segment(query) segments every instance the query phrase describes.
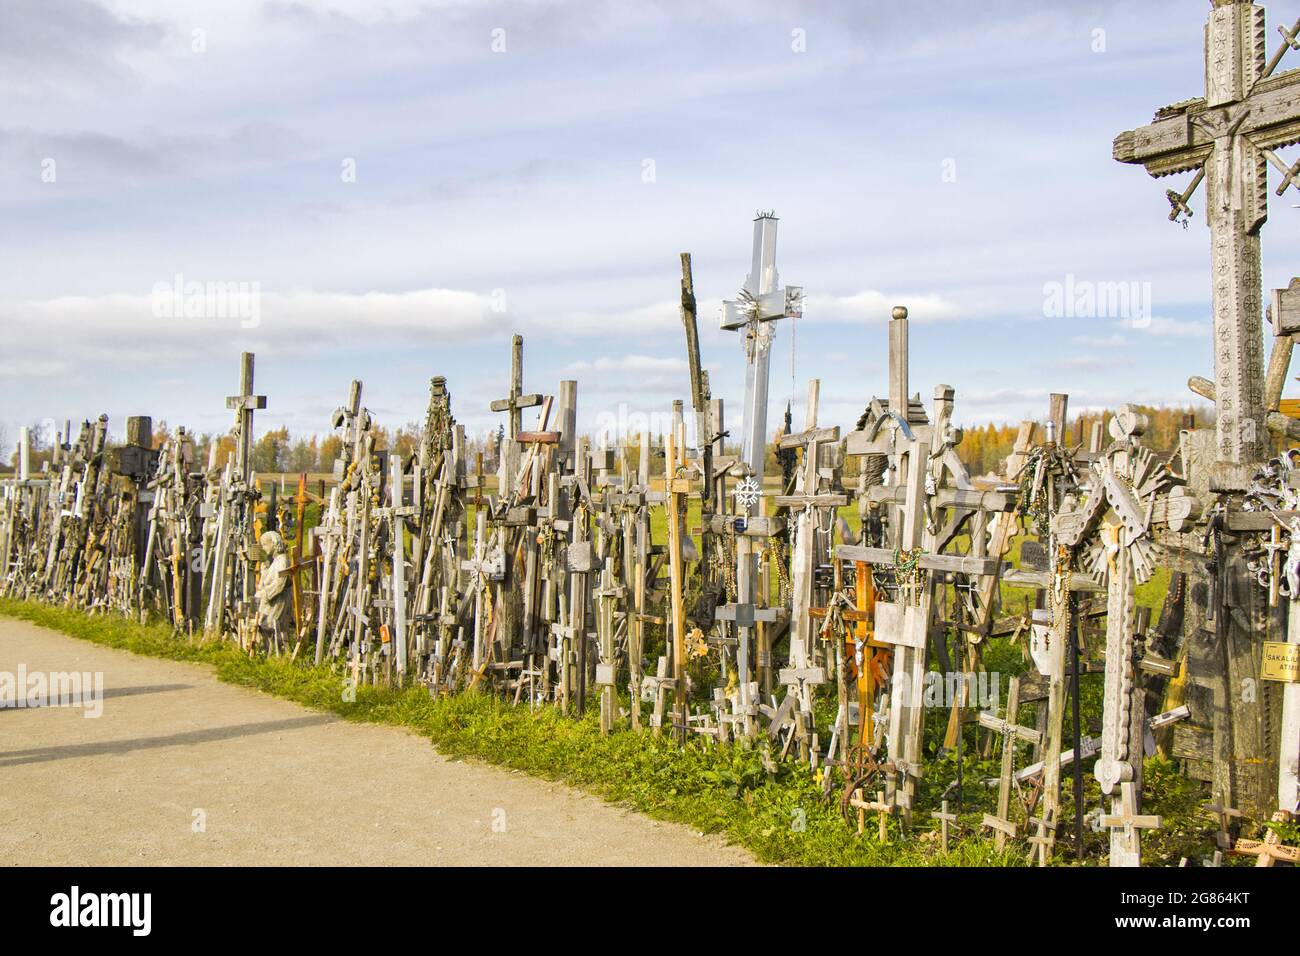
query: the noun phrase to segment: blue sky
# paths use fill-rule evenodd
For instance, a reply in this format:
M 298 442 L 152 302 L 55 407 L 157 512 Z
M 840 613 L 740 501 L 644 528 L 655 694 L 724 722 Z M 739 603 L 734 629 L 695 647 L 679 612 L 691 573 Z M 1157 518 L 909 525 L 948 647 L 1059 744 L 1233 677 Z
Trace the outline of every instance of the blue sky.
M 781 218 L 777 263 L 783 282 L 806 287 L 806 317 L 778 329 L 772 364 L 772 421 L 792 395 L 798 424 L 807 378 L 822 378 L 822 422 L 850 426 L 872 395 L 885 393 L 885 322 L 894 303 L 913 310 L 911 384 L 927 399 L 940 381 L 957 388 L 957 418 L 968 423 L 1043 415 L 1049 391 L 1069 391 L 1073 409 L 1189 402 L 1188 374 L 1210 375 L 1208 237 L 1199 195 L 1189 229 L 1168 222 L 1164 190 L 1186 181 L 1158 181 L 1110 159 L 1114 134 L 1149 122 L 1156 107 L 1201 94 L 1203 2 L 1018 2 L 702 0 L 681 3 L 154 0 L 5 0 L 0 6 L 0 424 L 95 417 L 146 414 L 201 431 L 226 430 L 241 350 L 255 350 L 268 408 L 258 423 L 323 434 L 352 377 L 365 381 L 365 402 L 387 426 L 422 418 L 430 375 L 447 375 L 456 416 L 474 431 L 496 427 L 487 403 L 505 392 L 511 332 L 525 334 L 525 390 L 555 393 L 560 378 L 578 378 L 580 424 L 591 428 L 601 415 L 662 413 L 689 388 L 677 301 L 678 252 L 693 252 L 705 364 L 733 416 L 739 416 L 744 356 L 736 335 L 717 329 L 718 307 L 746 278 L 754 210 L 773 208 Z M 179 275 L 186 281 L 257 284 L 259 319 L 158 316 L 151 291 Z M 1045 308 L 1045 285 L 1134 282 L 1150 292 L 1150 323 L 1119 315 L 1052 317 Z M 1266 289 L 1288 283 L 1299 247 L 1294 193 L 1273 199 L 1263 254 Z M 1295 21 L 1300 3 L 1268 3 L 1270 27 Z

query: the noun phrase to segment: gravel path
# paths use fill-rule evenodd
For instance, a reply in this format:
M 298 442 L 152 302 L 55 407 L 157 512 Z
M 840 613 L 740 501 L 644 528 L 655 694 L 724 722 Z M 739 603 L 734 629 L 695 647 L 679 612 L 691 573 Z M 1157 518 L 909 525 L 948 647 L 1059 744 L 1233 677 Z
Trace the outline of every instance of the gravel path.
M 557 784 L 498 768 L 443 758 L 424 739 L 398 728 L 353 723 L 217 680 L 208 666 L 158 660 L 90 644 L 28 623 L 0 618 L 0 672 L 103 672 L 102 716 L 90 718 L 78 707 L 0 709 L 0 858 L 15 864 L 58 865 L 353 865 L 741 865 L 755 862 L 747 852 L 716 838 L 616 808 Z

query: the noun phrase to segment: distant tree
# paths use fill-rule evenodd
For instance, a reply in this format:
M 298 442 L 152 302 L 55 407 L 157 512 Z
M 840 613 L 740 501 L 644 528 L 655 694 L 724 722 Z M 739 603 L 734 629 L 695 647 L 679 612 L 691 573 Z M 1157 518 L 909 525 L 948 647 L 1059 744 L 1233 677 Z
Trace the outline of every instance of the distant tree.
M 301 437 L 294 441 L 287 453 L 286 460 L 286 467 L 289 472 L 296 473 L 303 473 L 316 471 L 319 465 L 318 458 L 319 452 L 315 435 L 309 441 Z
M 286 468 L 289 445 L 289 434 L 286 427 L 266 432 L 255 444 L 252 453 L 252 468 L 260 474 L 283 472 Z
M 319 443 L 318 466 L 321 471 L 329 472 L 333 470 L 335 461 L 341 456 L 343 444 L 341 438 L 335 434 L 330 434 Z

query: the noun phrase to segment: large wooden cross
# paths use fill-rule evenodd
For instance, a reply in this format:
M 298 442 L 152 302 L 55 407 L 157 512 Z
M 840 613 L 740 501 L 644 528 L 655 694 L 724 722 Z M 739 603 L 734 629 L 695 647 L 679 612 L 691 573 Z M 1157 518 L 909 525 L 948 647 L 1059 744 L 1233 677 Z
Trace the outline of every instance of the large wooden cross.
M 1274 151 L 1300 141 L 1300 70 L 1272 75 L 1286 49 L 1300 49 L 1292 29 L 1271 59 L 1267 59 L 1264 8 L 1247 0 L 1214 0 L 1205 30 L 1205 95 L 1159 110 L 1150 125 L 1119 134 L 1114 143 L 1114 159 L 1143 166 L 1155 177 L 1197 170 L 1186 192 L 1168 191 L 1174 219 L 1191 214 L 1186 202 L 1202 179 L 1207 183 L 1206 217 L 1211 237 L 1213 276 L 1214 354 L 1216 386 L 1216 454 L 1220 461 L 1243 465 L 1254 461 L 1265 438 L 1264 375 L 1261 309 L 1260 229 L 1267 218 L 1267 166 L 1270 162 L 1284 174 L 1278 194 L 1300 181 L 1300 165 L 1289 167 Z
M 236 411 L 236 421 L 238 440 L 236 458 L 241 480 L 247 481 L 251 470 L 252 439 L 254 410 L 266 409 L 266 396 L 254 395 L 254 353 L 246 352 L 241 354 L 241 371 L 240 394 L 226 398 L 227 408 Z
M 525 408 L 539 406 L 544 398 L 539 394 L 522 394 L 523 335 L 515 334 L 512 341 L 511 373 L 509 395 L 505 398 L 491 401 L 490 408 L 493 412 L 509 412 L 509 422 L 507 436 L 513 440 L 522 429 L 522 413 Z

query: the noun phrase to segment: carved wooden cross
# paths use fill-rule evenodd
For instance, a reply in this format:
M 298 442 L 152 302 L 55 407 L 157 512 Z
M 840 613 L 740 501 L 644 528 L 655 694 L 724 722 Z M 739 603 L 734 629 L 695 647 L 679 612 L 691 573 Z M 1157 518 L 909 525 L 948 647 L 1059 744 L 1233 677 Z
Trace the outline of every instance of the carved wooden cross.
M 1133 406 L 1123 405 L 1108 424 L 1115 444 L 1092 465 L 1091 490 L 1083 503 L 1058 513 L 1052 520 L 1053 535 L 1061 546 L 1073 550 L 1086 543 L 1089 547 L 1084 570 L 1104 578 L 1107 584 L 1106 665 L 1101 757 L 1093 770 L 1105 795 L 1122 787 L 1112 809 L 1116 819 L 1140 810 L 1143 748 L 1146 725 L 1145 706 L 1136 666 L 1135 587 L 1154 572 L 1155 546 L 1150 533 L 1156 522 L 1178 530 L 1196 517 L 1197 505 L 1170 476 L 1166 468 L 1139 440 L 1148 422 Z M 1136 866 L 1140 859 L 1140 825 L 1112 828 L 1110 861 L 1112 866 Z M 1132 812 L 1120 805 L 1121 799 L 1132 801 Z
M 1256 858 L 1256 867 L 1273 867 L 1277 861 L 1287 862 L 1293 865 L 1300 865 L 1300 848 L 1283 845 L 1277 831 L 1268 830 L 1263 840 L 1238 839 L 1229 852 L 1239 856 L 1251 856 Z M 1281 811 L 1273 816 L 1273 822 L 1287 822 L 1292 814 Z
M 810 610 L 813 587 L 813 574 L 819 547 L 816 519 L 824 509 L 835 509 L 849 503 L 846 494 L 821 493 L 818 458 L 821 444 L 837 442 L 840 436 L 839 427 L 819 429 L 817 423 L 820 381 L 814 379 L 809 383 L 804 433 L 784 436 L 779 447 L 786 449 L 801 447 L 803 451 L 803 465 L 798 484 L 798 494 L 777 496 L 775 505 L 792 509 L 795 528 L 792 562 L 792 616 L 789 659 L 790 667 L 806 667 L 812 650 Z
M 1186 201 L 1202 178 L 1207 182 L 1207 218 L 1211 236 L 1213 270 L 1214 356 L 1217 391 L 1216 449 L 1219 460 L 1245 465 L 1255 460 L 1264 438 L 1264 376 L 1261 313 L 1260 229 L 1267 218 L 1267 166 L 1270 162 L 1284 174 L 1280 195 L 1300 171 L 1285 164 L 1274 151 L 1300 139 L 1300 70 L 1271 75 L 1287 48 L 1296 48 L 1294 33 L 1284 32 L 1284 44 L 1266 63 L 1264 7 L 1244 0 L 1215 0 L 1205 30 L 1205 95 L 1158 111 L 1151 125 L 1119 134 L 1114 143 L 1114 159 L 1144 166 L 1153 177 L 1198 170 L 1192 185 L 1184 194 L 1168 193 L 1176 205 L 1171 218 L 1187 212 Z

